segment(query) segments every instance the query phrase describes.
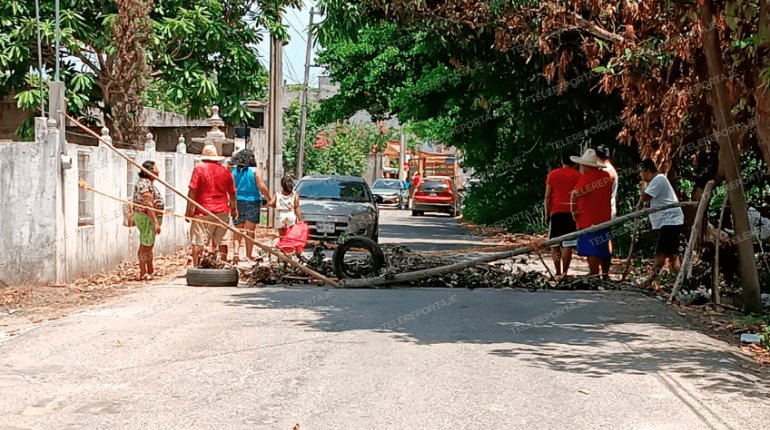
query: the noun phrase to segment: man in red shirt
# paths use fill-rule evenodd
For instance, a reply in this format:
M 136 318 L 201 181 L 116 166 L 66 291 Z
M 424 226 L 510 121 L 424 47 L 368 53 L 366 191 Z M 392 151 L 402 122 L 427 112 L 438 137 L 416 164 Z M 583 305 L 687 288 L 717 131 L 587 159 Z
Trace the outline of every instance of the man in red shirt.
M 584 229 L 610 220 L 612 215 L 612 206 L 611 201 L 613 180 L 609 173 L 601 169 L 604 165 L 598 158 L 596 152 L 592 149 L 587 149 L 581 157 L 571 157 L 572 161 L 580 165 L 580 169 L 583 174 L 571 194 L 572 213 L 578 229 Z M 611 235 L 611 229 L 605 229 L 598 232 L 584 234 L 578 237 L 577 246 L 578 254 L 587 257 L 591 276 L 601 274 L 603 278 L 608 279 L 611 260 L 611 252 L 609 246 Z
M 195 166 L 190 182 L 188 196 L 193 200 L 215 215 L 215 217 L 206 214 L 191 203 L 187 203 L 186 216 L 215 223 L 217 219 L 229 224 L 230 216 L 238 218 L 236 199 L 236 192 L 233 177 L 229 170 L 219 163 L 224 157 L 219 156 L 215 146 L 208 144 L 203 149 L 201 158 L 202 162 Z M 191 228 L 192 251 L 193 265 L 198 266 L 200 262 L 201 249 L 211 243 L 218 247 L 223 261 L 227 258 L 227 245 L 222 243 L 224 237 L 227 231 L 225 227 L 212 224 L 193 221 Z
M 422 178 L 419 171 L 416 171 L 413 177 L 410 186 L 411 187 L 410 194 L 410 200 L 412 201 L 412 205 L 414 205 L 413 199 L 416 192 L 419 188 L 422 183 Z
M 571 213 L 570 200 L 570 194 L 581 177 L 580 172 L 575 169 L 575 165 L 571 160 L 568 153 L 564 153 L 561 158 L 562 166 L 551 171 L 547 177 L 544 205 L 545 209 L 545 222 L 549 229 L 549 239 L 564 235 L 576 231 L 576 225 Z M 572 249 L 576 244 L 575 239 L 551 246 L 551 253 L 555 268 L 556 276 L 562 275 L 567 276 L 572 257 Z

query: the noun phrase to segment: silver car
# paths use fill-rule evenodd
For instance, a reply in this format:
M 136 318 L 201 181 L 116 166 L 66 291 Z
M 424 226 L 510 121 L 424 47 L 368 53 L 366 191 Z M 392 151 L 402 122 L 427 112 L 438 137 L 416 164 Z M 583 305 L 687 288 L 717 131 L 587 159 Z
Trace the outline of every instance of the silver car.
M 341 235 L 345 233 L 351 236 L 366 236 L 377 242 L 379 233 L 378 204 L 382 198 L 373 195 L 368 185 L 362 178 L 354 176 L 322 175 L 304 176 L 295 186 L 300 198 L 300 206 L 303 218 L 309 227 L 311 239 L 322 240 L 335 240 Z
M 395 179 L 378 179 L 371 185 L 372 192 L 375 196 L 379 195 L 383 198 L 382 205 L 393 205 L 400 209 L 405 209 L 408 201 L 408 190 L 402 181 Z

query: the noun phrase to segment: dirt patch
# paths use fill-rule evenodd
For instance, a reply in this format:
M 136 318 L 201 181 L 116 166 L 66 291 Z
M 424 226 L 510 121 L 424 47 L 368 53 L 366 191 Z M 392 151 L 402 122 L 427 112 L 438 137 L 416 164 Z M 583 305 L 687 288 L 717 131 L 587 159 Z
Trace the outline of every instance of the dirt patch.
M 155 284 L 167 283 L 175 278 L 187 265 L 189 251 L 185 250 L 172 255 L 155 257 L 155 277 L 153 281 L 138 281 L 139 271 L 138 262 L 123 262 L 114 270 L 89 276 L 64 285 L 25 286 L 0 289 L 0 331 L 12 336 L 16 334 L 23 325 L 40 323 L 47 320 L 57 319 L 84 308 L 102 303 L 111 298 L 122 296 L 134 290 Z

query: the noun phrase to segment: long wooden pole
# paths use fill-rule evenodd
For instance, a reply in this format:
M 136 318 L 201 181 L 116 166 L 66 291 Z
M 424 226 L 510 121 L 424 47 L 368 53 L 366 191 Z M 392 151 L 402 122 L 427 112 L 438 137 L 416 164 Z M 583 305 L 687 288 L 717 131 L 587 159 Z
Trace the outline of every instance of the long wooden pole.
M 715 242 L 715 247 L 713 283 L 713 287 L 712 291 L 714 304 L 721 305 L 720 288 L 720 259 L 721 233 L 725 210 L 726 205 L 728 201 L 729 194 L 726 193 L 724 197 L 720 211 L 720 215 L 717 228 L 717 236 Z
M 343 280 L 343 287 L 356 288 L 389 284 L 416 280 L 461 270 L 470 267 L 515 256 L 532 252 L 535 248 L 527 246 L 510 250 L 494 253 L 481 257 L 445 266 L 391 275 L 368 278 Z M 612 226 L 630 219 L 644 215 L 675 207 L 694 206 L 698 202 L 683 202 L 660 207 L 648 208 L 621 216 L 606 222 L 581 230 L 544 241 L 540 247 L 548 247 L 565 241 L 574 239 L 581 235 L 606 229 Z
M 671 294 L 669 298 L 668 303 L 670 304 L 678 293 L 688 271 L 689 266 L 692 264 L 692 256 L 697 239 L 701 232 L 702 221 L 707 207 L 710 200 L 711 192 L 714 186 L 714 181 L 710 180 L 706 185 L 700 200 L 694 221 L 692 227 L 690 236 L 686 250 Z
M 130 163 L 138 168 L 146 174 L 152 177 L 167 188 L 183 198 L 208 215 L 212 217 L 222 226 L 228 230 L 250 242 L 262 250 L 276 257 L 281 261 L 290 265 L 300 270 L 310 276 L 327 284 L 335 287 L 339 287 L 340 283 L 325 276 L 309 268 L 304 266 L 280 253 L 256 241 L 237 229 L 218 219 L 214 214 L 198 203 L 193 200 L 152 173 L 121 152 L 108 142 L 96 133 L 62 111 L 58 112 L 88 133 L 96 138 L 102 143 Z
M 637 235 L 639 220 L 640 219 L 635 217 L 632 232 L 630 246 L 627 258 L 625 264 L 625 268 L 620 281 L 625 281 L 628 274 L 629 274 L 632 261 L 633 252 L 637 239 Z M 636 208 L 639 211 L 642 207 L 644 202 L 640 199 Z

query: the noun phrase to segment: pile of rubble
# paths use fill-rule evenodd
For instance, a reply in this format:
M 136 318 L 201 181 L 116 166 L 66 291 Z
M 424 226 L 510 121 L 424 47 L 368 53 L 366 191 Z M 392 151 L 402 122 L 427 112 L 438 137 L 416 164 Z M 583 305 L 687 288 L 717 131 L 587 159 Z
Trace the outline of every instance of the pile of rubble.
M 459 271 L 403 283 L 399 286 L 455 288 L 524 288 L 532 291 L 544 289 L 563 289 L 567 290 L 590 289 L 618 289 L 622 284 L 597 278 L 585 277 L 556 280 L 538 271 L 520 269 L 516 264 L 526 264 L 526 258 L 520 258 L 515 261 L 501 261 L 489 264 L 482 264 Z M 381 247 L 385 257 L 385 265 L 380 274 L 386 276 L 445 266 L 457 262 L 457 256 L 442 254 L 415 252 L 401 245 L 387 244 Z M 297 269 L 286 264 L 270 260 L 265 257 L 244 274 L 242 278 L 248 279 L 248 286 L 253 287 L 281 284 L 315 283 L 308 276 Z M 328 277 L 335 277 L 331 259 L 324 256 L 323 249 L 319 247 L 314 249 L 312 257 L 302 261 L 307 266 Z M 367 258 L 361 258 L 348 266 L 360 266 L 360 271 L 365 272 L 369 263 Z

